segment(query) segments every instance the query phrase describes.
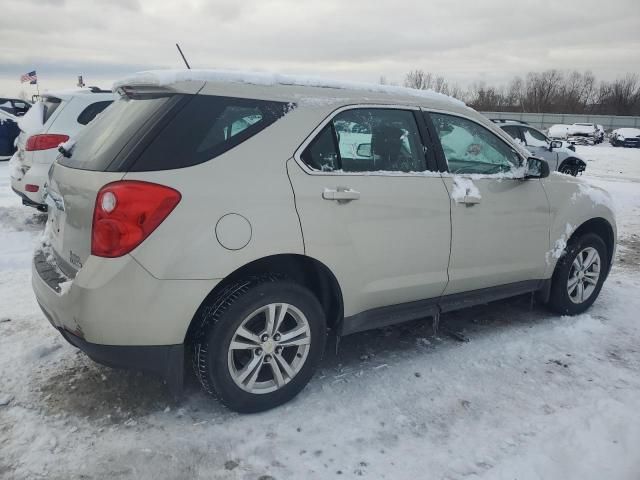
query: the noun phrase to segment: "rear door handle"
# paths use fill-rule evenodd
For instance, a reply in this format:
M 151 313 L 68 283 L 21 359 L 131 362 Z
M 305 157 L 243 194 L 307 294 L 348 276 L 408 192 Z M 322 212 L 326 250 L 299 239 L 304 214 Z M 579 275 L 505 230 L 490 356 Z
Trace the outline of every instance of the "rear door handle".
M 322 195 L 322 199 L 337 201 L 341 203 L 360 199 L 360 192 L 354 190 L 347 187 L 338 187 L 334 189 L 325 188 Z

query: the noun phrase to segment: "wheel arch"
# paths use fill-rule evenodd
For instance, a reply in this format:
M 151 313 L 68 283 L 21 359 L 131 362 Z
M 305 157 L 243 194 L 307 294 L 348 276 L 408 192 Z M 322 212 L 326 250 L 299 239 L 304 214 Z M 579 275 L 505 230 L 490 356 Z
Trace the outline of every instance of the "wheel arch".
M 609 221 L 601 217 L 594 217 L 584 222 L 572 232 L 566 242 L 567 246 L 572 240 L 588 233 L 593 233 L 601 237 L 606 246 L 607 250 L 608 269 L 605 275 L 608 275 L 612 265 L 615 248 L 615 235 L 613 227 Z M 538 293 L 538 297 L 543 303 L 547 303 L 550 298 L 553 276 L 546 279 Z M 552 276 L 558 267 L 558 261 L 556 261 L 551 272 Z
M 608 265 L 609 271 L 613 261 L 613 256 L 615 249 L 615 239 L 613 227 L 607 220 L 601 217 L 597 217 L 588 220 L 581 224 L 571 235 L 567 243 L 571 242 L 573 239 L 588 233 L 593 233 L 601 237 L 607 247 Z
M 569 165 L 577 167 L 577 173 L 579 173 L 586 168 L 586 163 L 582 160 L 576 157 L 570 156 L 560 162 L 558 166 L 558 171 L 561 171 L 565 165 Z
M 258 259 L 246 264 L 232 272 L 215 286 L 208 295 L 204 298 L 190 322 L 185 338 L 185 343 L 190 343 L 195 333 L 196 320 L 199 316 L 204 306 L 208 304 L 229 285 L 250 276 L 257 276 L 271 274 L 281 274 L 308 288 L 316 297 L 320 303 L 325 313 L 328 328 L 336 328 L 342 319 L 344 310 L 342 293 L 340 285 L 332 271 L 323 263 L 311 257 L 299 254 L 277 254 Z

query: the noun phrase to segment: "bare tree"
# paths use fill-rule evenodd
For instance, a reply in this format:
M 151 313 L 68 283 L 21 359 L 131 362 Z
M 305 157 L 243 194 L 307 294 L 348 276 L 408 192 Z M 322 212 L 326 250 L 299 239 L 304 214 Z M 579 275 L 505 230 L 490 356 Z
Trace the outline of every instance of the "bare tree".
M 629 74 L 612 82 L 598 82 L 592 72 L 547 70 L 542 72 L 530 72 L 524 77 L 514 77 L 505 87 L 475 83 L 465 92 L 457 85 L 451 84 L 442 76 L 416 69 L 406 74 L 404 81 L 404 86 L 420 89 L 430 89 L 465 100 L 470 106 L 482 111 L 511 111 L 547 113 L 593 113 L 615 115 L 640 115 L 640 76 L 636 74 Z

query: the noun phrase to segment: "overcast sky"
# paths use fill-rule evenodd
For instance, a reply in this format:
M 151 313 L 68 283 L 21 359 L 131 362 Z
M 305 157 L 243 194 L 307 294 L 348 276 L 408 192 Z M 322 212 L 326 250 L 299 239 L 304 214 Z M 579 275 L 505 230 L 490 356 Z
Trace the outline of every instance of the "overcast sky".
M 21 74 L 34 69 L 38 72 L 41 90 L 74 87 L 77 75 L 82 73 L 88 85 L 110 86 L 112 81 L 134 71 L 158 68 L 179 68 L 183 66 L 174 45 L 179 41 L 193 68 L 225 68 L 310 74 L 332 78 L 377 82 L 382 75 L 392 82 L 401 82 L 406 72 L 416 68 L 443 75 L 465 87 L 475 82 L 504 83 L 513 76 L 551 68 L 590 70 L 600 79 L 613 79 L 628 72 L 640 72 L 640 4 L 638 0 L 418 0 L 278 0 L 235 0 L 231 1 L 165 0 L 1 0 L 0 5 L 0 95 L 16 95 L 23 89 L 31 94 L 36 88 L 18 83 Z

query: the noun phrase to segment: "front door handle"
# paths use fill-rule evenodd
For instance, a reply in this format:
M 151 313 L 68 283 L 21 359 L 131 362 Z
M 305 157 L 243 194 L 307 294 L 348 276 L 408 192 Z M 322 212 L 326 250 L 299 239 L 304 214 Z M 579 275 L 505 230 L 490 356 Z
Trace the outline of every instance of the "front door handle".
M 481 197 L 472 195 L 465 195 L 462 200 L 462 202 L 466 205 L 472 205 L 479 204 L 481 201 Z
M 360 199 L 360 192 L 354 190 L 347 187 L 338 187 L 334 189 L 325 188 L 322 195 L 322 199 L 329 200 L 337 201 L 341 203 Z

